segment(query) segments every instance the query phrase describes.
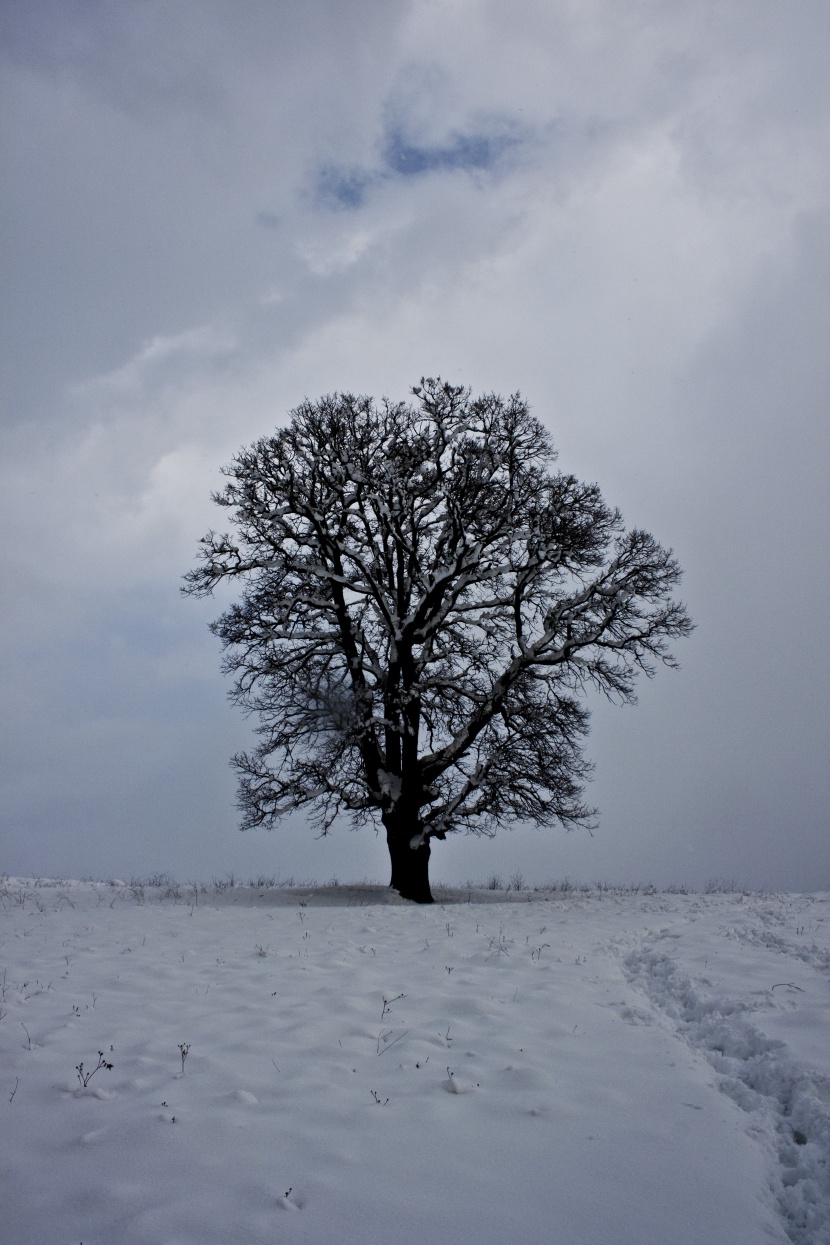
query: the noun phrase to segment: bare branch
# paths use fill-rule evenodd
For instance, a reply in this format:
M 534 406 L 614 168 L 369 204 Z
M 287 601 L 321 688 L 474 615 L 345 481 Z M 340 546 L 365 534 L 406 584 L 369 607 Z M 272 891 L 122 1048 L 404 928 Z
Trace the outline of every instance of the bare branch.
M 684 606 L 671 597 L 682 575 L 676 559 L 647 532 L 624 529 L 620 515 L 606 505 L 597 487 L 550 469 L 553 454 L 547 434 L 519 395 L 472 397 L 467 389 L 424 379 L 408 405 L 338 393 L 298 407 L 289 425 L 240 452 L 225 472 L 228 484 L 214 500 L 230 514 L 232 534 L 208 533 L 183 591 L 204 597 L 224 581 L 240 581 L 241 598 L 213 623 L 240 708 L 259 717 L 257 748 L 236 758 L 245 826 L 270 825 L 291 810 L 306 809 L 326 833 L 336 816 L 382 821 L 391 840 L 402 836 L 414 847 L 459 828 L 490 834 L 498 824 L 519 818 L 589 825 L 595 812 L 580 800 L 590 767 L 581 755 L 589 717 L 581 698 L 589 687 L 613 699 L 633 701 L 637 676 L 675 663 L 669 644 L 693 629 Z

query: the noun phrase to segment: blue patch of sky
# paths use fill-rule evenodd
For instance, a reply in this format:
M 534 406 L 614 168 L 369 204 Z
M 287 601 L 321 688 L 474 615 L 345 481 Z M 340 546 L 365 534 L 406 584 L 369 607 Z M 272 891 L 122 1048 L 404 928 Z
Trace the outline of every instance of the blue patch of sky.
M 346 167 L 333 164 L 324 166 L 318 173 L 315 190 L 316 201 L 322 207 L 352 210 L 362 207 L 372 185 L 394 176 L 411 177 L 445 170 L 482 171 L 492 168 L 507 150 L 521 141 L 516 135 L 463 134 L 454 136 L 451 141 L 436 145 L 420 145 L 407 141 L 399 130 L 391 130 L 383 146 L 380 171 L 371 171 L 357 167 Z
M 316 195 L 318 202 L 325 206 L 352 209 L 359 208 L 364 203 L 367 189 L 375 179 L 375 175 L 358 168 L 346 168 L 329 165 L 321 169 L 317 177 Z
M 384 151 L 384 164 L 394 173 L 405 176 L 413 176 L 436 170 L 482 170 L 492 167 L 507 148 L 514 145 L 518 140 L 512 136 L 470 135 L 456 135 L 450 143 L 432 146 L 423 146 L 407 142 L 399 132 L 391 132 Z

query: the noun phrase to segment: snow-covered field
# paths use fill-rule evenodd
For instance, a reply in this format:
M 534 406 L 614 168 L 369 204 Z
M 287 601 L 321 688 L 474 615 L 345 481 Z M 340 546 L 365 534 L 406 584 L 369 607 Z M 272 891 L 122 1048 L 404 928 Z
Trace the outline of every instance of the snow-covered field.
M 3 1238 L 11 1245 L 193 1245 L 293 1241 L 322 1245 L 421 1245 L 425 1240 L 467 1245 L 755 1245 L 764 1242 L 830 1243 L 830 895 L 711 895 L 443 892 L 432 908 L 403 904 L 381 887 L 177 889 L 5 879 L 2 1014 Z

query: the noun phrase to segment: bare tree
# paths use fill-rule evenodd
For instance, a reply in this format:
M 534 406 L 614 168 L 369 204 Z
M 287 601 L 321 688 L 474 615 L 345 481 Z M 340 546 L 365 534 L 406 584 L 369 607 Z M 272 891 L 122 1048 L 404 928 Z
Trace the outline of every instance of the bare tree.
M 471 397 L 469 390 L 430 379 L 412 390 L 413 402 L 393 404 L 341 393 L 302 403 L 289 425 L 240 452 L 225 472 L 229 483 L 213 500 L 230 511 L 235 535 L 209 533 L 183 591 L 206 596 L 224 580 L 240 580 L 241 597 L 211 625 L 225 647 L 225 670 L 235 676 L 232 698 L 259 719 L 257 749 L 236 756 L 244 828 L 271 825 L 291 810 L 306 809 L 325 833 L 343 812 L 358 824 L 381 821 L 386 833 L 394 886 L 404 897 L 430 903 L 428 868 L 431 841 L 461 828 L 491 835 L 499 824 L 526 818 L 539 823 L 587 824 L 595 814 L 580 798 L 590 767 L 581 754 L 589 716 L 583 701 L 589 688 L 630 703 L 638 672 L 651 676 L 658 663 L 676 665 L 666 644 L 693 629 L 684 607 L 669 596 L 682 574 L 672 555 L 644 530 L 625 531 L 618 511 L 607 508 L 597 486 L 548 469 L 554 455 L 546 432 L 519 395 Z

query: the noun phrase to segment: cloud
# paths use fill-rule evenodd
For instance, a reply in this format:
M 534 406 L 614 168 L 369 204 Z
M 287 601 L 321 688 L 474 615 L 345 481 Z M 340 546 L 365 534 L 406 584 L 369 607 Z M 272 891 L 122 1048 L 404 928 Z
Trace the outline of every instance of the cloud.
M 74 387 L 74 395 L 79 402 L 101 400 L 106 394 L 110 400 L 117 396 L 122 400 L 131 395 L 135 397 L 150 385 L 159 386 L 164 374 L 180 382 L 183 373 L 193 361 L 226 360 L 236 347 L 236 339 L 232 333 L 217 326 L 205 325 L 171 335 L 158 335 L 143 344 L 131 359 L 109 372 L 90 378 Z
M 827 16 L 815 6 L 683 4 L 401 3 L 295 6 L 213 4 L 9 3 L 5 6 L 4 72 L 5 358 L 6 451 L 0 482 L 6 540 L 2 552 L 13 765 L 5 771 L 15 852 L 37 841 L 39 872 L 76 840 L 75 869 L 121 868 L 126 843 L 156 845 L 210 874 L 289 842 L 296 873 L 319 872 L 300 834 L 238 848 L 225 760 L 250 729 L 226 708 L 216 649 L 203 630 L 212 608 L 178 600 L 178 585 L 204 529 L 221 519 L 208 500 L 234 450 L 280 423 L 301 399 L 340 389 L 402 397 L 424 372 L 507 393 L 519 387 L 552 430 L 563 468 L 600 482 L 609 500 L 677 548 L 697 629 L 679 674 L 647 687 L 635 714 L 598 714 L 592 748 L 604 821 L 596 841 L 504 837 L 488 853 L 529 852 L 537 870 L 681 880 L 753 864 L 756 880 L 806 886 L 828 854 L 821 841 L 822 654 L 816 652 L 826 528 L 827 297 L 828 95 L 822 55 Z M 473 848 L 452 847 L 461 875 L 487 872 Z M 348 875 L 351 838 L 333 871 Z

